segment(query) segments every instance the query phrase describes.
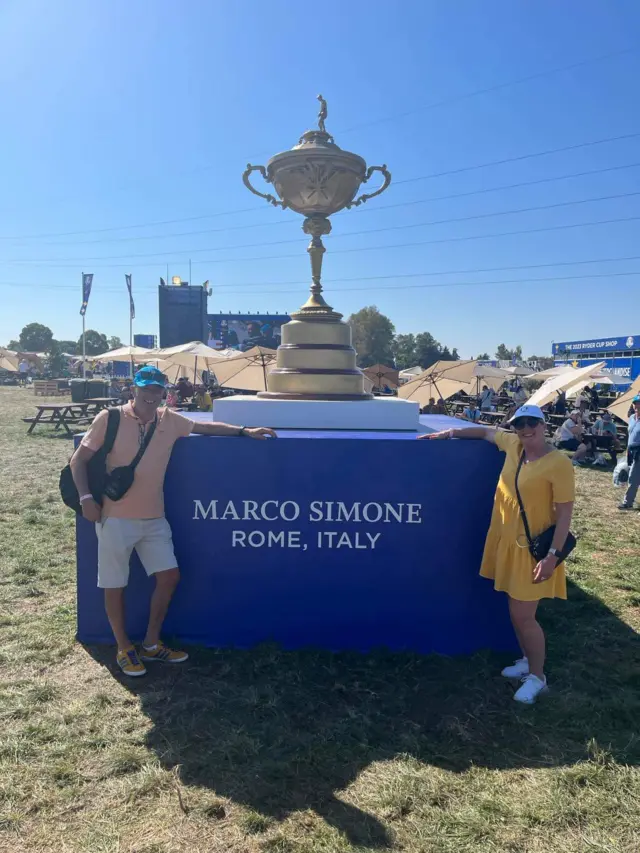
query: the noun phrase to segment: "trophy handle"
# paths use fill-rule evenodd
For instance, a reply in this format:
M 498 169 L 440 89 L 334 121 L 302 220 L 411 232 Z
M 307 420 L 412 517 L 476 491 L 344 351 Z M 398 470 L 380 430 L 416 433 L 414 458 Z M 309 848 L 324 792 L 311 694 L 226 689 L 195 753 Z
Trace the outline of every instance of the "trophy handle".
M 266 183 L 271 182 L 267 176 L 265 167 L 261 165 L 255 166 L 248 164 L 246 169 L 243 174 L 242 179 L 245 186 L 254 194 L 266 200 L 274 206 L 281 206 L 284 210 L 287 206 L 286 203 L 277 199 L 273 195 L 263 193 L 254 188 L 250 182 L 249 177 L 253 171 L 259 171 Z
M 362 195 L 357 199 L 346 205 L 347 208 L 356 207 L 366 202 L 367 200 L 379 195 L 388 187 L 391 181 L 391 174 L 387 169 L 386 164 L 380 166 L 370 166 L 367 171 L 362 183 L 366 183 L 372 176 L 375 171 L 381 172 L 384 178 L 382 186 L 372 193 Z

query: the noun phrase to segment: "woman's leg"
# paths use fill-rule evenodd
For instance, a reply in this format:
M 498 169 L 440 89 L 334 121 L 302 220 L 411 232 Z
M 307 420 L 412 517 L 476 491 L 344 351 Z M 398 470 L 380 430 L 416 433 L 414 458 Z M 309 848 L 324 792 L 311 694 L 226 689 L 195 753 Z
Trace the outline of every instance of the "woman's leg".
M 539 601 L 520 601 L 509 597 L 509 608 L 511 621 L 524 653 L 528 659 L 530 672 L 542 680 L 544 676 L 545 648 L 545 638 L 541 627 L 536 619 L 536 613 Z

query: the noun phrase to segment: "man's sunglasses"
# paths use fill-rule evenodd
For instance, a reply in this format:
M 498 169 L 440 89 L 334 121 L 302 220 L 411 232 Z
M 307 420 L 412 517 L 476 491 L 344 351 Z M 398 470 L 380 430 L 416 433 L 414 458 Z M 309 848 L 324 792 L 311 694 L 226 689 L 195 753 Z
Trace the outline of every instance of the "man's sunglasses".
M 532 417 L 520 417 L 513 421 L 512 424 L 515 429 L 518 430 L 524 429 L 526 427 L 532 428 L 537 426 L 543 422 L 540 419 Z

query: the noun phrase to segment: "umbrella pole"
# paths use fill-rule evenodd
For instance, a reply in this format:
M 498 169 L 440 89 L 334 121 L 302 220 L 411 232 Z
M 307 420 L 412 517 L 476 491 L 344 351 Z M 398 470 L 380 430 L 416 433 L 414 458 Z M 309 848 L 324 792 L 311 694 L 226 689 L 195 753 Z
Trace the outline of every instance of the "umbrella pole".
M 261 357 L 262 361 L 263 375 L 264 381 L 265 391 L 267 391 L 267 383 L 266 364 L 266 360 L 263 354 Z

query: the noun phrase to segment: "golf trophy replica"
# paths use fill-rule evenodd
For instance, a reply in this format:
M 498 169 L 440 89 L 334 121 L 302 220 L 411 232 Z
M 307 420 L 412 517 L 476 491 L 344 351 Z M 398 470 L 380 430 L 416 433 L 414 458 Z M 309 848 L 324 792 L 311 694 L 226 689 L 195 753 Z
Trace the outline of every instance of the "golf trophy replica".
M 418 404 L 396 399 L 374 399 L 365 390 L 363 372 L 356 367 L 356 353 L 351 342 L 351 328 L 323 298 L 321 279 L 322 262 L 325 251 L 322 237 L 332 232 L 329 216 L 346 208 L 356 207 L 381 194 L 390 184 L 391 176 L 385 165 L 368 167 L 363 157 L 340 148 L 326 129 L 327 103 L 319 94 L 318 128 L 306 131 L 291 150 L 277 154 L 264 166 L 247 165 L 242 180 L 248 189 L 274 206 L 295 211 L 305 217 L 301 228 L 312 238 L 307 249 L 311 261 L 312 283 L 308 300 L 282 328 L 282 342 L 277 351 L 276 365 L 267 378 L 267 390 L 258 394 L 258 398 L 226 398 L 213 407 L 215 417 L 233 418 L 233 422 L 295 428 L 386 429 L 416 430 L 418 426 Z M 253 172 L 258 172 L 267 183 L 272 184 L 278 197 L 258 190 L 249 182 Z M 368 182 L 377 171 L 382 174 L 383 182 L 375 191 L 356 196 L 362 184 Z

